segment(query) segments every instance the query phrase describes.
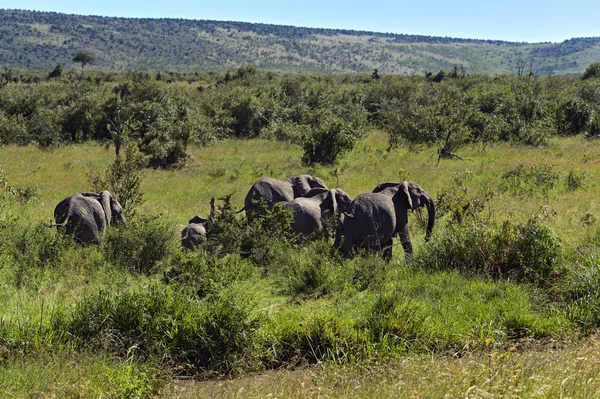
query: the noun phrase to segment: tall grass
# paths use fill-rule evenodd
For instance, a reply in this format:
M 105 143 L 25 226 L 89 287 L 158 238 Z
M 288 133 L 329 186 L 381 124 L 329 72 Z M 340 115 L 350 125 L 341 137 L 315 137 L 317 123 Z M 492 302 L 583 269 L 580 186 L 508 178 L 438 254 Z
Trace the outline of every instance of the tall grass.
M 562 341 L 593 330 L 598 326 L 597 265 L 599 209 L 594 205 L 600 189 L 594 173 L 600 143 L 579 137 L 552 138 L 544 148 L 516 147 L 509 144 L 469 145 L 460 148 L 461 160 L 438 160 L 435 147 L 417 146 L 388 149 L 387 136 L 374 130 L 335 166 L 302 166 L 300 145 L 231 139 L 206 147 L 192 147 L 190 164 L 179 170 L 148 170 L 141 186 L 145 200 L 126 227 L 107 230 L 103 247 L 81 248 L 45 226 L 57 202 L 74 192 L 89 190 L 86 172 L 105 170 L 114 154 L 92 143 L 40 152 L 36 147 L 4 146 L 0 152 L 9 185 L 38 187 L 37 198 L 24 203 L 10 194 L 0 202 L 0 365 L 5 376 L 27 369 L 35 377 L 45 358 L 56 369 L 73 363 L 82 367 L 59 378 L 69 390 L 75 379 L 109 369 L 107 378 L 132 392 L 121 396 L 156 393 L 153 375 L 173 374 L 206 377 L 327 362 L 348 367 L 426 354 L 443 363 L 445 355 L 465 356 L 490 352 L 501 354 L 526 342 Z M 265 216 L 266 225 L 252 225 L 234 211 L 241 208 L 247 188 L 262 175 L 281 177 L 307 172 L 321 176 L 329 186 L 340 186 L 352 196 L 370 190 L 383 181 L 414 180 L 438 200 L 445 197 L 431 242 L 423 243 L 424 227 L 417 212 L 409 215 L 415 251 L 414 261 L 405 263 L 400 247 L 389 264 L 374 256 L 343 260 L 327 240 L 301 241 L 286 231 L 285 215 L 275 212 Z M 194 215 L 209 215 L 211 198 L 231 195 L 228 207 L 217 199 L 224 225 L 198 253 L 180 250 L 177 231 Z M 528 173 L 541 165 L 551 166 L 553 187 L 541 191 L 513 190 L 502 177 L 513 170 L 525 187 L 534 186 Z M 38 386 L 31 380 L 24 384 L 29 392 L 58 390 L 53 382 L 42 378 Z M 92 383 L 94 392 L 117 392 L 101 378 Z M 13 392 L 20 392 L 7 377 L 1 382 Z M 575 169 L 586 176 L 584 185 L 571 172 Z M 504 264 L 516 269 L 515 275 L 502 269 Z M 455 176 L 470 176 L 459 182 Z

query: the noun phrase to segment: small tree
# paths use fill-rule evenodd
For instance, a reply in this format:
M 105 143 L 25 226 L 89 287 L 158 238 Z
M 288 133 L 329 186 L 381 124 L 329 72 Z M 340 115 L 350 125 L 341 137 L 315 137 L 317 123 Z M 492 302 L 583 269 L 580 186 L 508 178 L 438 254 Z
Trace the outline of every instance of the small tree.
M 94 61 L 94 57 L 90 54 L 85 52 L 78 52 L 72 60 L 73 62 L 77 62 L 81 63 L 81 72 L 83 77 L 84 71 L 84 67 L 88 64 L 92 63 Z
M 586 70 L 582 76 L 582 79 L 599 78 L 600 78 L 600 61 L 599 63 L 595 63 L 590 65 Z
M 135 209 L 143 203 L 143 194 L 141 190 L 141 183 L 143 179 L 144 171 L 147 164 L 147 160 L 144 155 L 140 153 L 136 145 L 130 144 L 125 147 L 124 157 L 118 156 L 112 164 L 102 173 L 92 173 L 88 174 L 88 180 L 94 191 L 100 192 L 106 190 L 111 191 L 115 196 L 123 208 L 126 215 L 130 216 L 135 213 Z
M 63 71 L 63 67 L 62 63 L 58 63 L 56 67 L 49 73 L 48 78 L 48 79 L 52 78 L 56 78 L 62 76 Z

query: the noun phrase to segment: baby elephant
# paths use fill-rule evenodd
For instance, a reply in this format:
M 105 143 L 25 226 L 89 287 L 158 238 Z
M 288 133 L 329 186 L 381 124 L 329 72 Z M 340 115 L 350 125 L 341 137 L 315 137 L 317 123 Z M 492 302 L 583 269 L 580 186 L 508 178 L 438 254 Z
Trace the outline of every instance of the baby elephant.
M 206 238 L 206 226 L 208 219 L 203 218 L 199 216 L 196 216 L 189 220 L 189 224 L 182 230 L 181 237 L 182 235 L 181 242 L 182 247 L 192 250 L 196 249 Z

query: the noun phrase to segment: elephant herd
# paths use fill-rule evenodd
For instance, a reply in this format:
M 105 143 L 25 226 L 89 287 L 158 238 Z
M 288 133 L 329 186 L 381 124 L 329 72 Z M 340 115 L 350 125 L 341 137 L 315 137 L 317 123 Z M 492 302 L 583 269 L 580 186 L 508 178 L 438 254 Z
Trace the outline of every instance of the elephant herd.
M 323 229 L 324 221 L 333 218 L 336 228 L 335 244 L 348 259 L 360 249 L 381 254 L 387 260 L 392 258 L 393 236 L 398 235 L 407 259 L 413 254 L 408 227 L 408 210 L 426 207 L 429 212 L 425 240 L 429 240 L 435 221 L 435 206 L 432 197 L 416 183 L 406 181 L 398 183 L 387 182 L 380 184 L 370 193 L 362 193 L 353 199 L 340 188 L 330 189 L 317 177 L 309 175 L 300 175 L 283 179 L 263 178 L 253 184 L 245 198 L 243 210 L 250 219 L 260 206 L 257 201 L 263 200 L 269 210 L 278 202 L 294 216 L 290 227 L 298 234 L 307 235 Z M 125 222 L 120 204 L 106 191 L 101 193 L 77 193 L 59 202 L 54 212 L 57 227 L 63 226 L 66 233 L 71 234 L 82 244 L 100 244 L 103 230 L 117 222 Z M 205 238 L 209 220 L 195 215 L 181 233 L 181 247 L 195 249 Z M 211 202 L 211 213 L 214 212 L 214 198 Z

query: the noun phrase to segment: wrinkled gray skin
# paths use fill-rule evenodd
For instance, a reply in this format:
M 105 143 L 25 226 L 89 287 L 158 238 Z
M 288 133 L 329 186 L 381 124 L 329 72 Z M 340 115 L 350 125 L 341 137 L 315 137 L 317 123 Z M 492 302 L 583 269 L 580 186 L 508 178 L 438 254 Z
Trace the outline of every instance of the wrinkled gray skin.
M 372 193 L 364 193 L 357 196 L 352 202 L 345 216 L 342 229 L 344 236 L 342 251 L 344 257 L 351 257 L 356 250 L 362 248 L 368 251 L 381 253 L 385 260 L 390 260 L 392 256 L 393 235 L 398 234 L 408 260 L 412 257 L 413 251 L 409 233 L 408 220 L 408 209 L 415 209 L 426 206 L 428 210 L 428 222 L 425 241 L 429 240 L 435 221 L 435 207 L 433 199 L 415 182 L 406 182 L 399 183 L 383 183 L 377 186 Z
M 247 216 L 260 207 L 254 202 L 263 199 L 266 203 L 270 210 L 274 204 L 282 201 L 289 202 L 299 197 L 304 197 L 312 188 L 322 188 L 327 189 L 327 186 L 317 177 L 309 175 L 302 175 L 298 176 L 294 176 L 283 179 L 263 178 L 253 184 L 245 198 L 243 211 L 245 209 Z
M 205 240 L 206 236 L 206 224 L 209 220 L 199 216 L 195 216 L 190 220 L 188 225 L 182 230 L 181 235 L 181 243 L 182 247 L 188 249 L 193 250 L 198 247 L 201 242 Z
M 338 212 L 345 212 L 352 200 L 344 191 L 338 188 L 329 190 L 325 188 L 314 188 L 307 193 L 304 197 L 300 197 L 284 204 L 284 208 L 288 209 L 292 212 L 294 219 L 291 225 L 292 229 L 297 233 L 303 235 L 308 235 L 312 233 L 323 229 L 323 219 L 332 217 Z
M 123 215 L 123 209 L 119 203 L 107 190 L 99 194 L 90 192 L 80 193 L 76 193 L 71 196 L 64 199 L 55 207 L 54 216 L 57 227 L 60 229 L 64 228 L 65 233 L 71 235 L 80 243 L 84 245 L 95 244 L 100 244 L 102 240 L 102 232 L 108 227 L 117 222 L 125 223 L 125 219 Z

